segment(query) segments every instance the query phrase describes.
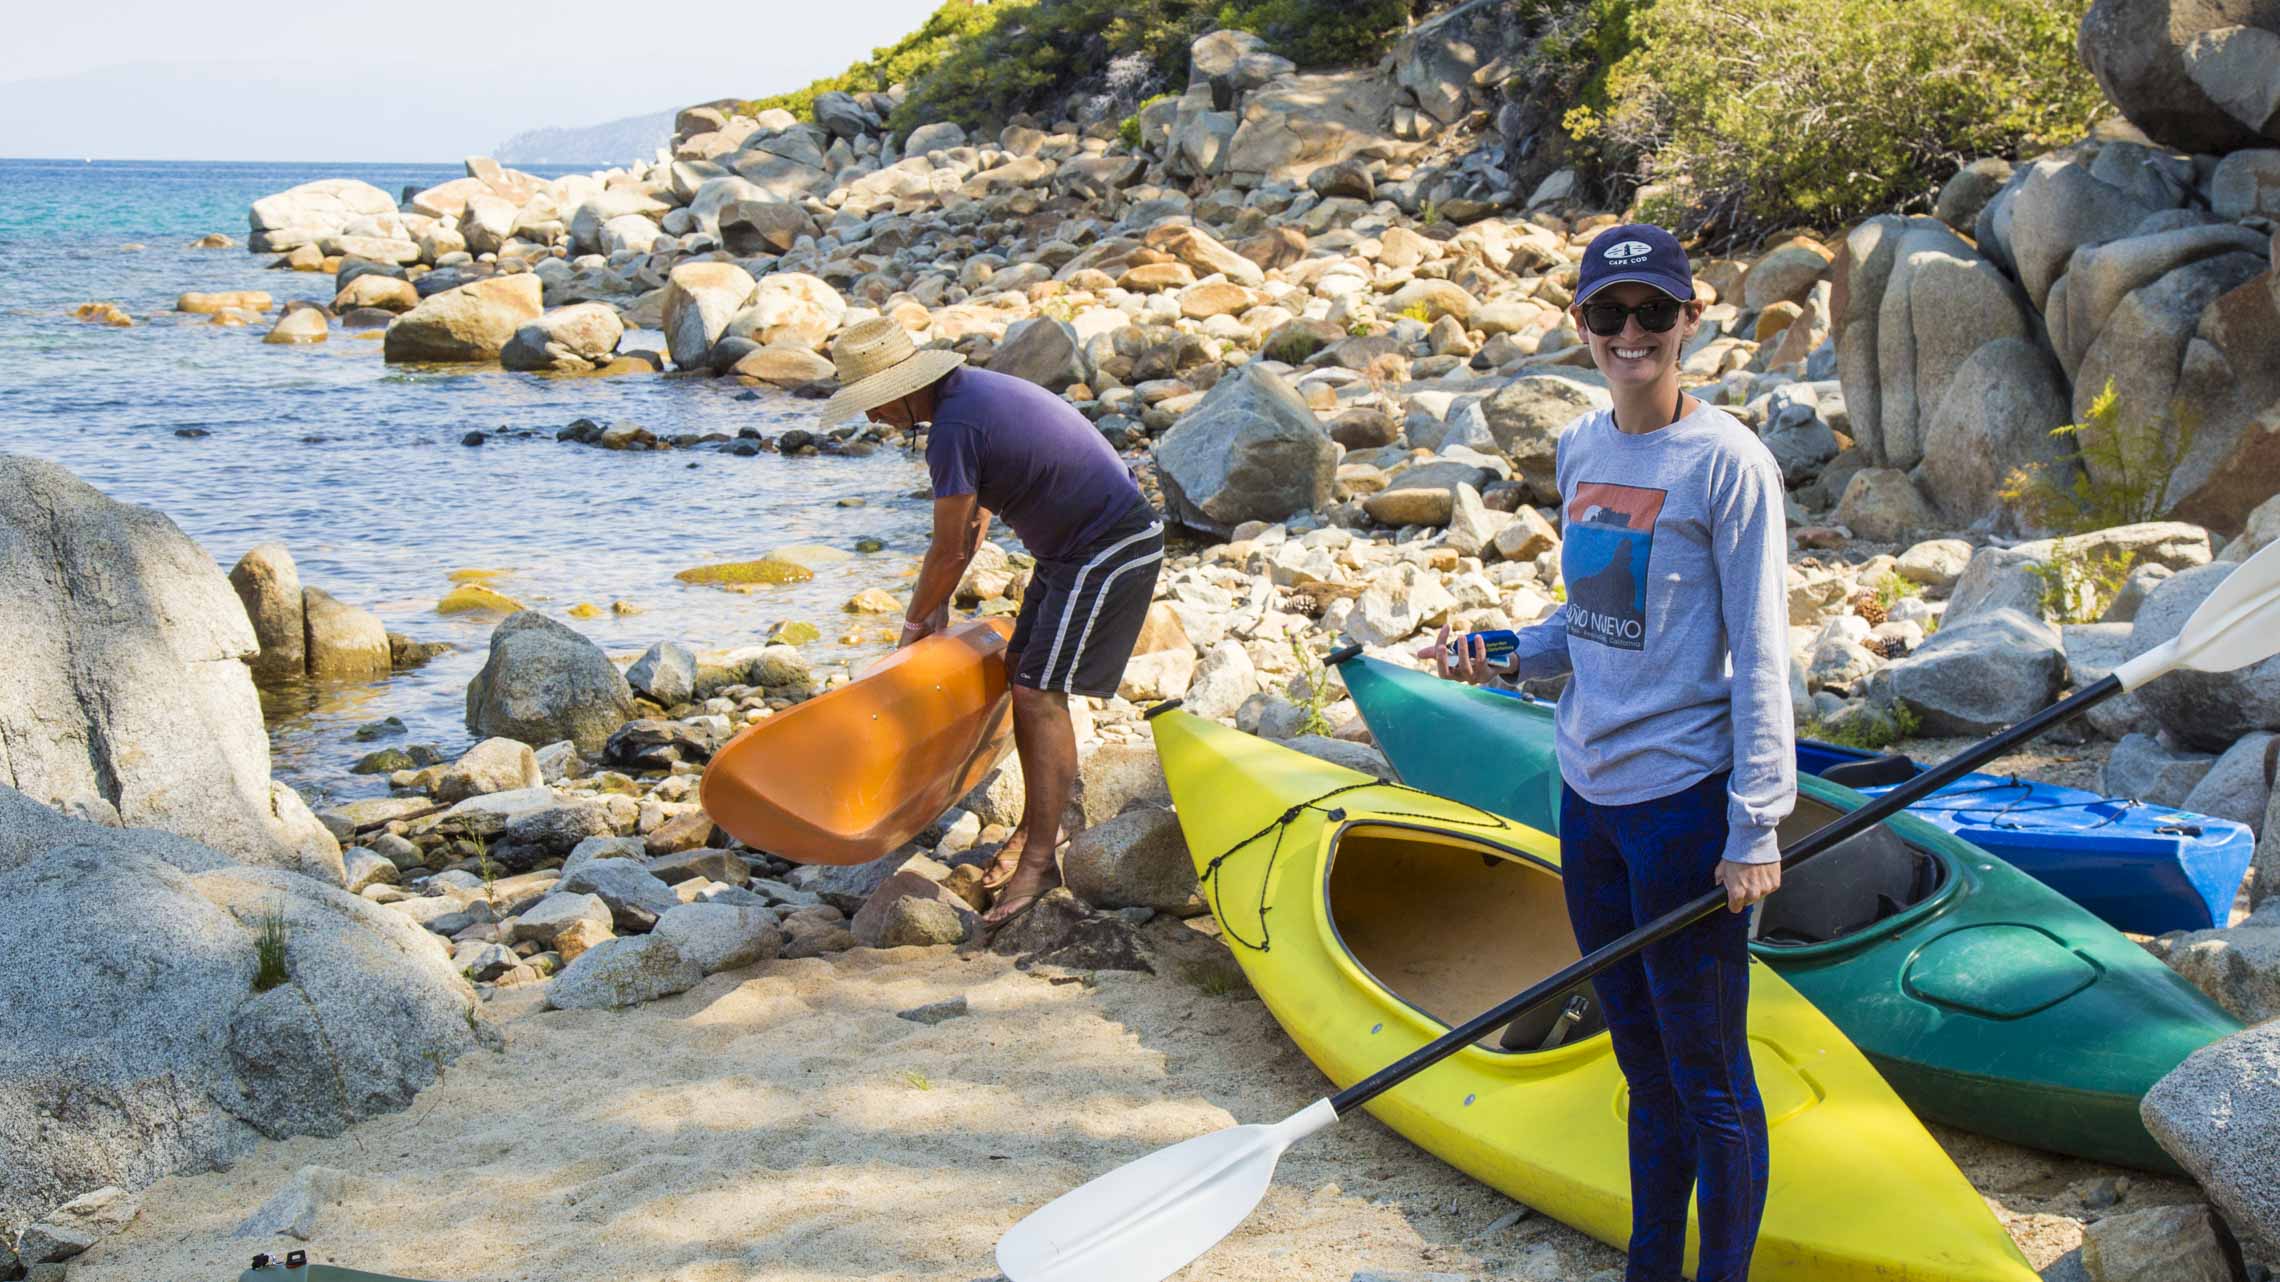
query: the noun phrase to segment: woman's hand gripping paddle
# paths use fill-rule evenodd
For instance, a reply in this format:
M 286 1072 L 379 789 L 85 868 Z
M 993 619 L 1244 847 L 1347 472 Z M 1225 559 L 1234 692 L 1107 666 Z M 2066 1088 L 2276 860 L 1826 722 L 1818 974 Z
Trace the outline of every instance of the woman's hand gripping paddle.
M 997 1263 L 1010 1282 L 1159 1282 L 1210 1248 L 1242 1222 L 1263 1196 L 1284 1150 L 1525 1012 L 1726 905 L 1720 888 L 1614 941 L 1360 1082 L 1272 1126 L 1239 1126 L 1173 1145 L 1108 1173 L 1031 1213 L 1006 1233 L 998 1245 Z M 2195 611 L 2176 638 L 2122 665 L 2101 681 L 1958 754 L 1800 840 L 1783 852 L 1785 869 L 1832 848 L 1965 774 L 2105 699 L 2180 669 L 2208 672 L 2230 671 L 2280 653 L 2280 545 L 2275 543 L 2242 563 Z

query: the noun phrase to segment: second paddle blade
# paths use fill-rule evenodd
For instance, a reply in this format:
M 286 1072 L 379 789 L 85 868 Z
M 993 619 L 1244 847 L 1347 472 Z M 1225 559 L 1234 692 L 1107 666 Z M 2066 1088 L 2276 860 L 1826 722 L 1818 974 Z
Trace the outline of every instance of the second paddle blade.
M 1122 1166 L 1060 1197 L 1026 1217 L 1006 1233 L 997 1247 L 997 1263 L 1009 1282 L 1160 1282 L 1222 1239 L 1248 1216 L 1266 1191 L 1280 1156 L 1292 1143 L 1339 1120 L 1326 1099 L 1277 1124 L 1238 1126 L 1177 1144 Z

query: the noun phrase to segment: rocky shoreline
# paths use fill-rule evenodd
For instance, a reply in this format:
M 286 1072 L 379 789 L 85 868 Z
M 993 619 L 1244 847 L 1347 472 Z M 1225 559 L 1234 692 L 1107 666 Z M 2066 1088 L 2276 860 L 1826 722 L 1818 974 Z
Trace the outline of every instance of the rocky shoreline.
M 255 674 L 385 673 L 417 652 L 295 577 L 282 549 L 255 549 L 226 581 L 170 543 L 170 579 L 199 600 L 202 650 L 144 635 L 152 667 L 113 675 L 141 690 L 183 683 L 181 653 L 223 675 L 228 773 L 148 787 L 134 773 L 13 772 L 24 795 L 114 828 L 50 832 L 0 860 L 0 882 L 67 865 L 72 842 L 193 841 L 141 854 L 165 889 L 261 864 L 354 924 L 308 930 L 321 939 L 385 938 L 432 1009 L 463 1009 L 464 1036 L 424 1029 L 372 1069 L 399 1084 L 321 1116 L 221 1123 L 156 1165 L 122 1164 L 97 1144 L 8 1166 L 0 1222 L 49 1266 L 133 1219 L 124 1189 L 244 1151 L 251 1134 L 323 1133 L 402 1102 L 453 1056 L 496 1037 L 486 1016 L 684 1003 L 779 969 L 989 956 L 1053 981 L 1186 971 L 1211 931 L 1139 712 L 1159 699 L 1376 774 L 1390 773 L 1320 655 L 1349 640 L 1400 664 L 1431 631 L 1526 624 L 1564 600 L 1552 469 L 1561 427 L 1608 397 L 1566 310 L 1582 245 L 1622 214 L 1586 207 L 1565 170 L 1521 190 L 1479 78 L 1482 57 L 1449 24 L 1414 35 L 1382 69 L 1304 75 L 1243 32 L 1199 39 L 1186 91 L 1114 123 L 1019 119 L 979 140 L 951 123 L 887 132 L 892 95 L 822 95 L 812 122 L 698 106 L 681 113 L 671 154 L 620 169 L 547 181 L 472 158 L 465 178 L 398 197 L 347 179 L 310 183 L 255 203 L 248 247 L 286 270 L 332 275 L 329 303 L 288 302 L 264 341 L 308 345 L 340 331 L 377 340 L 385 362 L 483 364 L 551 376 L 730 378 L 813 397 L 830 391 L 829 340 L 873 315 L 1064 395 L 1131 457 L 1154 498 L 1183 528 L 1120 695 L 1082 710 L 1066 889 L 994 939 L 980 934 L 978 872 L 1019 815 L 1022 782 L 1012 761 L 905 849 L 863 868 L 802 867 L 727 839 L 695 801 L 702 766 L 735 732 L 850 678 L 812 663 L 797 633 L 717 652 L 662 642 L 623 668 L 571 626 L 508 601 L 465 709 L 475 746 L 453 759 L 377 727 L 365 763 L 392 793 L 310 814 L 257 760 L 243 717 Z M 2280 461 L 2264 440 L 2280 391 L 2280 149 L 2186 153 L 2114 121 L 2062 152 L 1965 165 L 1926 216 L 1878 216 L 1840 235 L 1784 234 L 1745 256 L 1697 259 L 1706 322 L 1682 361 L 1690 391 L 1759 431 L 1789 482 L 1792 695 L 1804 730 L 1873 747 L 1988 734 L 2162 642 L 2244 557 L 2280 535 Z M 2260 1028 L 2197 1055 L 2146 1102 L 2148 1122 L 2203 1188 L 2113 1175 L 1994 1177 L 2011 1203 L 2049 1205 L 2012 1223 L 2050 1276 L 2234 1278 L 2280 1250 L 2266 1140 L 2280 1036 Z M 2261 836 L 2240 920 L 2145 946 L 2249 1025 L 2280 1015 L 2280 834 L 2275 834 L 2280 662 L 2224 677 L 2181 676 L 2104 706 L 2070 733 L 2101 791 L 2246 823 Z M 556 439 L 603 449 L 860 454 L 902 442 L 873 426 L 702 437 L 579 419 Z M 2154 420 L 2161 486 L 2117 519 L 2056 536 L 2018 499 L 2023 468 L 2078 496 L 2128 495 L 2140 460 L 2093 448 Z M 1027 581 L 1023 555 L 989 544 L 958 589 L 962 609 L 1010 612 Z M 226 326 L 268 323 L 272 297 L 184 294 L 179 309 Z M 258 908 L 195 885 L 235 917 L 231 967 L 258 963 Z M 68 686 L 62 657 L 42 656 L 0 715 Z M 63 712 L 97 741 L 124 734 L 92 692 Z M 29 466 L 33 484 L 96 510 L 100 496 Z M 900 1012 L 922 1026 L 965 1011 L 962 994 Z M 854 620 L 902 608 L 883 586 L 848 601 Z M 0 1129 L 36 1091 L 0 1077 Z M 766 573 L 716 566 L 715 580 L 764 593 Z M 2016 1160 L 1944 1134 L 1989 1172 Z M 2108 388 L 2135 417 L 2095 424 Z M 134 801 L 199 795 L 205 812 Z M 85 321 L 133 320 L 91 302 Z

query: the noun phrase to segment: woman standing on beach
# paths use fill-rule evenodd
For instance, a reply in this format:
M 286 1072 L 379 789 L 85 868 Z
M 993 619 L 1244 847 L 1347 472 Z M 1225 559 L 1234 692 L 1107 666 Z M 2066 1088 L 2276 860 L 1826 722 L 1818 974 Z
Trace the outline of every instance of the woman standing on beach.
M 1783 483 L 1772 455 L 1738 419 L 1681 392 L 1677 364 L 1702 312 L 1684 250 L 1665 229 L 1636 223 L 1601 232 L 1584 254 L 1572 312 L 1611 391 L 1612 409 L 1583 416 L 1560 439 L 1558 464 L 1567 604 L 1520 635 L 1519 649 L 1499 671 L 1478 641 L 1451 663 L 1446 628 L 1432 650 L 1444 674 L 1475 683 L 1573 674 L 1557 705 L 1557 752 L 1563 778 L 1561 841 L 1566 898 L 1579 948 L 1587 953 L 1721 884 L 1731 908 L 1611 968 L 1596 981 L 1615 1055 L 1629 1084 L 1629 1145 L 1634 1217 L 1626 1282 L 1676 1282 L 1681 1277 L 1690 1194 L 1699 1198 L 1701 1245 L 1697 1282 L 1744 1282 L 1768 1189 L 1766 1123 L 1747 1046 L 1748 908 L 1780 885 L 1776 828 L 1795 801 L 1794 746 L 1789 688 Z

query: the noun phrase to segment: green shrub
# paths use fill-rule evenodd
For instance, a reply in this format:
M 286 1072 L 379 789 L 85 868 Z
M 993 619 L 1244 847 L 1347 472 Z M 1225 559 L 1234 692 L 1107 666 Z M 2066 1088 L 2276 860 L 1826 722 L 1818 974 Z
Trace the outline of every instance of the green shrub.
M 2052 436 L 2076 443 L 2076 451 L 2054 464 L 2031 464 L 2011 471 L 1997 492 L 2028 525 L 2074 534 L 2157 519 L 2164 511 L 2168 489 L 2177 467 L 2191 450 L 2199 419 L 2192 406 L 2176 403 L 2167 419 L 2124 418 L 2112 378 L 2108 379 L 2082 421 L 2052 429 Z
M 1215 13 L 1216 26 L 1252 32 L 1267 40 L 1272 48 L 1305 68 L 1372 62 L 1405 27 L 1410 7 L 1408 0 L 1227 0 Z
M 1652 4 L 1594 0 L 1606 18 L 1572 39 L 1634 44 L 1607 75 L 1602 106 L 1584 92 L 1565 120 L 1568 131 L 1618 183 L 1653 183 L 1659 194 L 1642 203 L 1642 216 L 1719 239 L 1748 238 L 1782 225 L 1835 227 L 1871 213 L 1928 206 L 1940 183 L 1975 156 L 2008 155 L 2078 138 L 2104 107 L 2101 92 L 2075 56 L 2075 37 L 2088 0 L 1656 0 Z
M 870 58 L 856 63 L 837 76 L 819 79 L 800 89 L 743 103 L 738 113 L 752 116 L 769 109 L 781 108 L 804 120 L 813 120 L 813 99 L 827 92 L 881 92 L 900 82 L 906 85 L 933 70 L 966 39 L 995 27 L 1007 5 L 981 5 L 974 0 L 946 0 L 917 30 L 891 45 L 874 50 Z

